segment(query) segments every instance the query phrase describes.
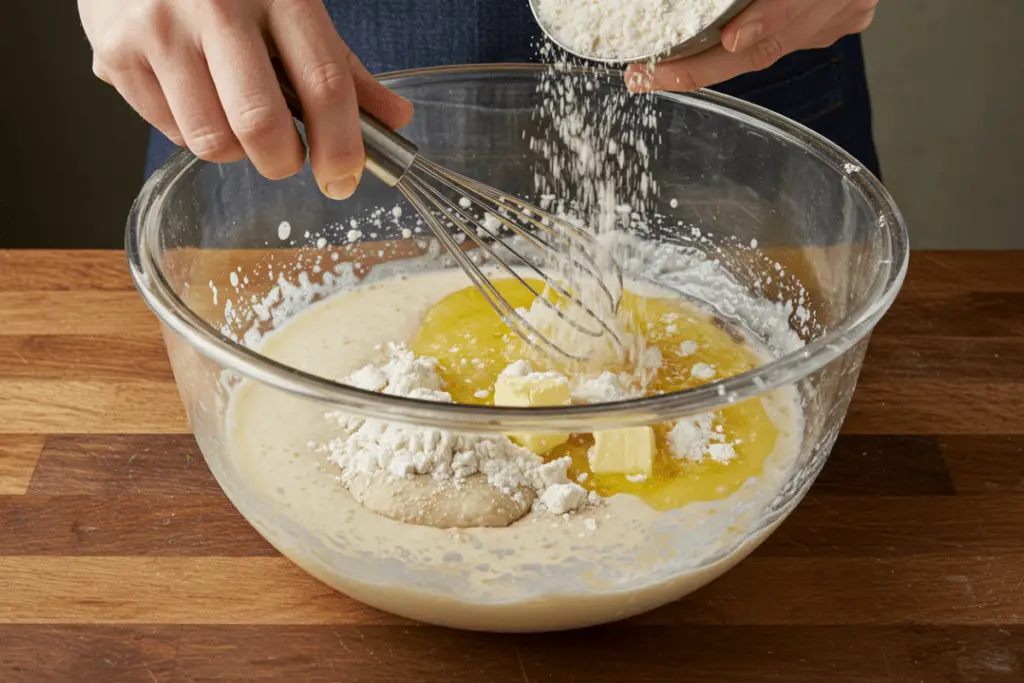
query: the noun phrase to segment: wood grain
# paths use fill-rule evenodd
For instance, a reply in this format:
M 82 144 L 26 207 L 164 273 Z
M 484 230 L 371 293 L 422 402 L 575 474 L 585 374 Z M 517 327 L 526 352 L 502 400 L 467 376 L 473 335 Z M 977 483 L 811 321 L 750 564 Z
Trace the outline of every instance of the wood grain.
M 134 290 L 124 252 L 104 250 L 81 250 L 73 252 L 42 250 L 22 250 L 16 251 L 0 250 L 0 292 L 25 291 L 58 291 L 65 292 Z
M 859 384 L 843 428 L 849 434 L 882 434 L 893 433 L 921 435 L 941 433 L 950 434 L 1017 434 L 1021 432 L 1021 417 L 1024 413 L 1024 383 L 994 383 L 982 381 L 951 381 L 933 377 L 908 380 L 887 379 Z
M 848 495 L 852 494 L 881 495 L 957 494 L 962 495 L 1012 493 L 1024 493 L 1024 435 L 1018 433 L 1014 435 L 862 436 L 841 434 L 828 461 L 814 488 L 816 493 Z
M 132 683 L 178 683 L 215 680 L 394 683 L 413 681 L 468 681 L 494 683 L 585 680 L 594 683 L 621 683 L 625 681 L 691 681 L 695 683 L 774 681 L 817 683 L 977 682 L 1014 683 L 1020 680 L 1024 627 L 874 626 L 800 627 L 699 625 L 670 628 L 629 624 L 556 635 L 492 636 L 427 627 L 413 628 L 369 625 L 311 626 L 0 626 L 0 639 L 10 654 L 0 662 L 0 679 L 17 683 L 45 680 L 79 680 L 82 672 L 117 674 L 116 680 Z
M 860 381 L 867 384 L 888 381 L 913 380 L 920 377 L 937 378 L 975 384 L 979 382 L 1003 384 L 1024 384 L 1024 338 L 932 337 L 910 337 L 899 335 L 887 335 L 883 332 L 873 336 Z
M 901 436 L 897 435 L 869 436 L 841 434 L 837 440 L 822 472 L 815 483 L 814 491 L 820 495 L 860 495 L 871 496 L 904 495 L 949 495 L 955 492 L 937 439 L 930 436 Z
M 44 444 L 44 437 L 40 435 L 19 435 L 0 435 L 0 496 L 23 494 L 27 491 L 31 477 Z M 0 529 L 5 528 L 0 524 Z
M 985 292 L 1024 292 L 1024 280 L 1011 275 L 1020 271 L 1022 255 L 1019 251 L 916 251 L 911 254 L 909 269 L 904 291 L 911 295 L 919 292 L 948 293 L 955 290 Z
M 1024 292 L 1002 292 L 971 291 L 967 292 L 925 294 L 910 293 L 897 299 L 891 309 L 892 315 L 887 315 L 877 327 L 879 335 L 962 337 L 1007 337 L 1020 338 L 1024 333 L 1024 324 L 1018 313 L 1024 304 Z M 965 326 L 964 321 L 973 319 L 984 323 L 976 326 Z
M 133 380 L 154 381 L 174 381 L 162 338 L 157 334 L 150 333 L 142 336 L 52 335 L 0 336 L 0 379 L 28 380 L 117 381 Z
M 0 593 L 0 623 L 251 624 L 281 624 L 408 623 L 404 619 L 383 613 L 341 596 L 282 557 L 167 557 L 111 556 L 92 557 L 0 556 L 0 576 L 4 576 L 4 591 Z
M 986 494 L 1007 493 L 1024 493 L 1024 437 L 1018 435 L 1002 437 L 979 438 L 971 435 L 963 436 L 941 436 L 938 440 L 948 470 L 957 492 Z
M 834 558 L 838 557 L 887 558 L 923 558 L 931 556 L 939 559 L 974 557 L 978 546 L 997 556 L 1012 556 L 1023 552 L 1020 520 L 1024 517 L 1024 500 L 1021 496 L 1001 497 L 967 497 L 953 506 L 948 498 L 935 496 L 915 498 L 901 496 L 872 498 L 819 495 L 815 490 L 759 550 L 760 557 Z
M 157 323 L 138 294 L 133 291 L 71 291 L 63 292 L 43 291 L 9 292 L 0 291 L 0 318 L 4 323 L 0 328 L 0 336 L 58 335 L 103 335 L 114 336 L 143 334 L 152 336 L 157 330 Z
M 223 495 L 174 495 L 144 496 L 113 493 L 105 496 L 85 495 L 46 496 L 42 495 L 0 497 L 0 527 L 6 530 L 0 537 L 0 556 L 39 555 L 87 556 L 121 555 L 126 556 L 273 556 L 278 554 L 245 520 L 233 507 L 224 504 Z M 49 533 L 39 534 L 38 529 L 47 529 Z
M 0 556 L 40 555 L 45 556 L 254 557 L 277 554 L 221 496 L 111 494 L 100 499 L 86 495 L 0 497 L 0 527 L 7 530 L 0 538 Z M 758 557 L 831 558 L 835 557 L 940 558 L 972 556 L 975 543 L 983 543 L 988 552 L 1011 555 L 1022 552 L 1020 520 L 1024 513 L 1024 498 L 973 497 L 953 507 L 940 497 L 908 497 L 878 498 L 829 496 L 814 493 L 759 550 Z
M 0 575 L 4 576 L 5 592 L 0 595 L 0 623 L 259 624 L 299 624 L 406 623 L 404 619 L 370 609 L 331 590 L 282 557 L 9 556 L 0 558 Z M 907 624 L 1024 625 L 1018 590 L 1024 558 L 1024 548 L 1013 555 L 993 554 L 980 561 L 975 551 L 952 557 L 775 557 L 755 555 L 701 591 L 651 613 L 634 618 L 635 623 L 669 626 L 680 624 L 791 625 Z
M 101 434 L 126 433 L 157 433 L 180 434 L 188 431 L 187 422 L 175 384 L 170 381 L 102 381 L 0 380 L 0 433 L 31 433 L 54 434 L 83 432 Z
M 43 495 L 66 494 L 100 497 L 127 493 L 145 495 L 219 495 L 220 490 L 206 466 L 193 435 L 138 434 L 96 435 L 67 434 L 48 437 L 31 483 L 31 493 Z
M 412 623 L 361 605 L 327 588 L 278 555 L 223 497 L 188 430 L 156 322 L 135 293 L 121 252 L 0 252 L 0 681 L 185 681 L 205 680 L 404 681 L 698 681 L 712 683 L 776 680 L 799 683 L 1024 681 L 1024 294 L 1021 253 L 914 253 L 903 293 L 875 332 L 844 429 L 812 491 L 784 524 L 749 559 L 700 592 L 654 612 L 608 627 L 540 636 L 499 636 L 456 632 Z M 211 253 L 179 265 L 224 281 L 224 265 L 239 255 Z M 244 255 L 254 264 L 267 255 L 253 251 Z

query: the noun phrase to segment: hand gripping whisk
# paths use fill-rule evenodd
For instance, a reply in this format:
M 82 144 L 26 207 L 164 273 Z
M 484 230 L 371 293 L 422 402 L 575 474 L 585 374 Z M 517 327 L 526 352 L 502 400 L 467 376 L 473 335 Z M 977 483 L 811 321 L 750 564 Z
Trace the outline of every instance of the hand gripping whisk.
M 427 226 L 509 328 L 536 350 L 568 360 L 585 361 L 586 357 L 561 346 L 546 336 L 506 299 L 464 249 L 445 223 L 457 229 L 490 257 L 498 267 L 516 279 L 563 322 L 585 336 L 597 338 L 607 335 L 621 349 L 621 342 L 606 320 L 617 312 L 623 293 L 622 271 L 614 259 L 594 237 L 568 221 L 541 208 L 445 168 L 419 155 L 417 146 L 361 110 L 360 123 L 366 157 L 366 169 L 389 186 L 396 188 L 417 210 Z M 286 101 L 295 119 L 302 120 L 302 106 L 281 65 L 275 65 Z M 553 300 L 530 284 L 520 271 L 527 271 L 542 281 L 555 296 Z M 541 254 L 542 266 L 523 252 L 532 248 Z M 522 265 L 518 270 L 509 263 L 509 256 Z M 583 297 L 581 292 L 596 292 L 596 297 Z

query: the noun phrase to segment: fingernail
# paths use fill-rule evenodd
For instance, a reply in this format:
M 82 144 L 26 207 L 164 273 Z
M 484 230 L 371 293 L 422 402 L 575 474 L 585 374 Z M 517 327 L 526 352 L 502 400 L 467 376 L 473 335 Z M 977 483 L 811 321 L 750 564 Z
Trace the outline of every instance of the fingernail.
M 358 185 L 359 180 L 355 175 L 351 175 L 339 180 L 328 182 L 325 188 L 325 194 L 329 197 L 336 200 L 342 200 L 347 199 L 353 195 Z
M 760 38 L 763 31 L 763 25 L 759 22 L 751 22 L 742 26 L 735 32 L 735 36 L 732 42 L 731 52 L 738 52 L 746 49 L 754 45 Z

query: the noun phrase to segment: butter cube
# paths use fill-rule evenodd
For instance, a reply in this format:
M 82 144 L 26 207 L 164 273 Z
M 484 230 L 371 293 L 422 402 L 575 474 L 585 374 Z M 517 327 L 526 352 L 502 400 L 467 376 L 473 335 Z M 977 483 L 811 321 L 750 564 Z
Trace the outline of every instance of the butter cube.
M 494 397 L 495 405 L 510 407 L 531 407 L 569 405 L 570 401 L 570 392 L 567 378 L 557 373 L 531 373 L 521 376 L 499 375 L 495 385 Z
M 557 447 L 567 442 L 569 438 L 570 434 L 545 434 L 523 433 L 513 433 L 508 435 L 513 441 L 534 453 L 541 456 L 545 455 Z
M 621 474 L 630 475 L 651 473 L 656 445 L 654 429 L 648 426 L 599 431 L 595 433 L 595 445 L 589 454 L 589 463 L 592 472 L 596 474 Z
M 565 377 L 556 373 L 530 373 L 522 376 L 501 374 L 497 379 L 494 392 L 494 402 L 495 406 L 516 407 L 536 407 L 570 405 L 570 393 L 568 381 Z M 553 434 L 513 433 L 508 436 L 522 446 L 539 455 L 543 455 L 569 440 L 569 434 Z

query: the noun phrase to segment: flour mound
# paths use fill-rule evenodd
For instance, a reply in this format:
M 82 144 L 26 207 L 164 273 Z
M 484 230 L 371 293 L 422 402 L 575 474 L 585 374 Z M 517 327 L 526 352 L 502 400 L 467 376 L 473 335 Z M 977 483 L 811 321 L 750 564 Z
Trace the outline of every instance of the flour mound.
M 723 464 L 727 464 L 736 458 L 735 444 L 728 442 L 722 426 L 714 426 L 714 413 L 703 413 L 697 415 L 681 419 L 672 427 L 668 434 L 668 440 L 675 459 L 694 462 L 702 462 L 708 459 Z
M 342 470 L 339 480 L 352 490 L 366 491 L 370 481 L 384 485 L 405 480 L 430 479 L 435 490 L 464 486 L 472 477 L 483 477 L 488 484 L 522 508 L 520 516 L 530 509 L 562 514 L 576 510 L 588 504 L 586 491 L 566 476 L 572 459 L 566 457 L 547 462 L 532 452 L 515 444 L 506 435 L 467 435 L 436 428 L 414 426 L 385 420 L 358 417 L 332 411 L 326 417 L 339 427 L 341 433 L 327 444 L 328 460 Z M 388 344 L 384 364 L 370 364 L 351 374 L 347 381 L 351 385 L 388 394 L 446 403 L 452 403 L 451 395 L 443 390 L 436 359 L 417 356 L 403 344 Z M 416 515 L 410 510 L 396 510 L 389 516 L 405 518 Z M 395 492 L 409 488 L 407 483 L 399 487 L 391 487 Z M 401 507 L 403 501 L 396 498 L 394 503 Z
M 579 403 L 608 403 L 626 399 L 630 397 L 630 393 L 625 382 L 617 375 L 608 370 L 595 377 L 582 377 L 576 381 L 572 389 L 572 398 Z

